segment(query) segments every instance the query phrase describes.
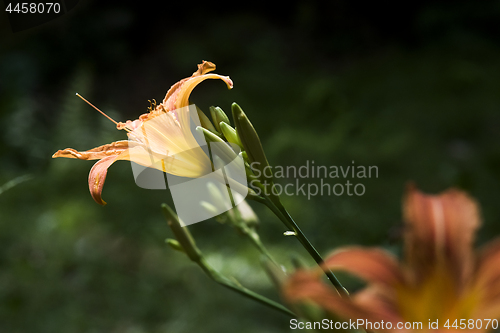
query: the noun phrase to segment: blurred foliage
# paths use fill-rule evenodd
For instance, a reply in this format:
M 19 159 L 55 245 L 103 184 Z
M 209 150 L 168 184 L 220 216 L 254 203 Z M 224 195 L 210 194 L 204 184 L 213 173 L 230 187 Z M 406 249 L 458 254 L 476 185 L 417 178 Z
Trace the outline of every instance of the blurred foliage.
M 163 239 L 171 236 L 159 209 L 162 202 L 172 203 L 168 191 L 149 191 L 134 186 L 129 163 L 119 162 L 110 168 L 103 195 L 109 205 L 98 207 L 88 193 L 87 176 L 93 162 L 49 158 L 56 150 L 71 147 L 82 151 L 126 136 L 74 95 L 77 91 L 117 120 L 133 119 L 147 111 L 148 99 L 161 100 L 171 84 L 191 74 L 202 59 L 217 63 L 217 73 L 231 76 L 236 87 L 230 92 L 218 81 L 205 82 L 193 92 L 192 100 L 207 113 L 209 105 L 221 106 L 228 114 L 233 100 L 240 104 L 259 132 L 271 164 L 301 166 L 309 159 L 319 165 L 377 165 L 380 177 L 362 180 L 367 192 L 362 196 L 283 197 L 284 204 L 323 255 L 337 246 L 347 244 L 380 245 L 399 252 L 401 228 L 401 199 L 406 182 L 412 179 L 423 190 L 434 193 L 455 185 L 470 192 L 482 206 L 484 225 L 479 234 L 478 245 L 499 234 L 500 164 L 500 42 L 500 1 L 426 1 L 390 6 L 343 1 L 321 2 L 294 1 L 279 9 L 212 7 L 183 3 L 157 8 L 125 5 L 121 2 L 82 1 L 73 11 L 51 23 L 13 35 L 2 15 L 0 54 L 0 117 L 4 126 L 0 143 L 0 186 L 5 190 L 0 195 L 0 332 L 175 332 L 287 332 L 289 319 L 216 285 L 182 255 L 166 246 Z M 265 276 L 254 248 L 228 227 L 211 221 L 194 225 L 190 230 L 214 267 L 228 275 L 235 275 L 244 285 L 277 300 L 279 296 Z M 293 252 L 312 264 L 294 237 L 283 237 L 283 226 L 264 208 L 253 205 L 261 218 L 260 234 L 272 253 L 289 268 Z M 342 276 L 348 288 L 356 288 L 360 283 Z M 16 184 L 8 182 L 30 174 L 32 178 Z

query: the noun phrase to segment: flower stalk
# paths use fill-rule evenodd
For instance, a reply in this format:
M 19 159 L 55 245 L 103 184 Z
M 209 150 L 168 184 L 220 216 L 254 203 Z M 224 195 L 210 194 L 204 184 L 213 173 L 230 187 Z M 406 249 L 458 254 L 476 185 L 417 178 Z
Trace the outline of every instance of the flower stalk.
M 335 288 L 339 295 L 343 297 L 348 297 L 349 295 L 348 291 L 343 286 L 331 270 L 327 268 L 323 268 L 325 262 L 319 253 L 286 210 L 280 203 L 278 207 L 273 201 L 266 197 L 266 199 L 263 203 L 290 229 L 295 233 L 295 236 L 310 255 L 320 267 L 322 267 L 325 274 L 329 280 Z
M 168 205 L 162 203 L 162 210 L 169 226 L 172 230 L 177 240 L 177 243 L 170 241 L 167 243 L 174 244 L 176 250 L 182 249 L 187 255 L 191 261 L 195 262 L 210 278 L 219 284 L 240 294 L 246 297 L 254 300 L 262 304 L 279 311 L 291 317 L 295 318 L 296 314 L 284 306 L 255 292 L 244 287 L 236 281 L 228 278 L 223 275 L 211 266 L 197 247 L 187 227 L 182 227 L 180 222 L 177 216 Z

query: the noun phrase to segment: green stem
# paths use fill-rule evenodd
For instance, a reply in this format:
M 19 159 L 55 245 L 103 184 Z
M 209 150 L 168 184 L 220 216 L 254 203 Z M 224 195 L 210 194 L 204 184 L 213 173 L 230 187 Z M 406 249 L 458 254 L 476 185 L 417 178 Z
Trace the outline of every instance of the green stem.
M 245 296 L 257 301 L 262 304 L 266 305 L 295 318 L 296 316 L 294 313 L 282 305 L 254 292 L 242 286 L 236 281 L 229 280 L 209 265 L 202 253 L 197 247 L 194 240 L 186 226 L 182 227 L 179 218 L 168 205 L 162 203 L 162 210 L 169 226 L 174 234 L 178 244 L 174 245 L 175 250 L 180 250 L 186 254 L 190 260 L 194 262 L 200 266 L 208 276 L 218 283 Z
M 296 318 L 296 314 L 291 311 L 282 305 L 248 289 L 235 282 L 232 281 L 223 276 L 211 266 L 208 263 L 202 256 L 196 262 L 205 272 L 206 274 L 216 282 L 227 288 L 228 288 L 242 295 L 250 298 L 262 304 L 275 309 L 291 317 Z
M 319 253 L 311 243 L 292 218 L 286 210 L 281 203 L 276 204 L 270 199 L 267 196 L 263 202 L 285 225 L 288 229 L 289 228 L 294 231 L 295 235 L 299 241 L 311 256 L 322 269 L 341 297 L 348 297 L 349 294 L 331 270 L 323 267 L 324 261 Z

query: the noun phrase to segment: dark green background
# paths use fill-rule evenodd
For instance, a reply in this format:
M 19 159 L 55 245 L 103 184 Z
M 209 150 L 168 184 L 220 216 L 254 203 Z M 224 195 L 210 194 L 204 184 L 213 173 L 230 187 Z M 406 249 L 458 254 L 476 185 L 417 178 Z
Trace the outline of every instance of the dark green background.
M 129 162 L 118 162 L 110 168 L 103 194 L 107 207 L 96 205 L 88 193 L 87 177 L 93 162 L 49 158 L 56 150 L 70 147 L 83 150 L 126 137 L 114 125 L 74 96 L 77 91 L 117 120 L 133 119 L 147 111 L 148 99 L 161 100 L 170 86 L 193 72 L 202 59 L 217 64 L 217 73 L 231 76 L 235 88 L 229 92 L 221 81 L 206 81 L 195 90 L 190 100 L 205 110 L 215 104 L 229 112 L 232 101 L 240 103 L 260 134 L 271 165 L 303 165 L 307 159 L 321 165 L 377 165 L 380 178 L 365 180 L 365 196 L 283 197 L 285 205 L 322 254 L 345 244 L 377 245 L 400 252 L 401 198 L 407 181 L 412 180 L 425 191 L 436 193 L 454 185 L 466 190 L 481 203 L 484 226 L 479 233 L 478 246 L 500 233 L 500 41 L 500 1 L 412 1 L 401 4 L 367 4 L 359 1 L 292 1 L 278 7 L 264 6 L 219 7 L 210 3 L 178 2 L 157 7 L 145 2 L 127 6 L 120 1 L 81 1 L 70 13 L 40 27 L 13 34 L 3 12 L 0 16 L 0 117 L 2 126 L 0 146 L 0 185 L 27 174 L 32 178 L 0 194 L 0 332 L 116 332 L 125 333 L 160 332 L 287 332 L 288 318 L 218 286 L 182 255 L 163 244 L 172 235 L 161 215 L 160 202 L 171 202 L 170 192 L 145 190 L 135 186 Z M 190 228 L 211 263 L 226 274 L 235 276 L 241 283 L 274 299 L 280 298 L 260 268 L 258 253 L 229 227 L 210 220 Z M 268 211 L 251 203 L 261 217 L 260 234 L 272 253 L 289 268 L 292 253 L 313 264 L 295 239 L 282 237 L 283 227 Z M 352 291 L 356 283 L 343 279 Z

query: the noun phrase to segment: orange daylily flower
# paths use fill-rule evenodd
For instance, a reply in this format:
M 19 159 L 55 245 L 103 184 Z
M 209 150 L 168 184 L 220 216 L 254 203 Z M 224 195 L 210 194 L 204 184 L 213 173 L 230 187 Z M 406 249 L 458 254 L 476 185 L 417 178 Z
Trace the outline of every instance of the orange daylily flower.
M 90 193 L 95 201 L 102 205 L 106 204 L 101 195 L 107 172 L 108 167 L 118 160 L 129 160 L 144 166 L 154 168 L 178 176 L 195 178 L 211 171 L 211 163 L 209 157 L 204 153 L 191 132 L 190 125 L 189 103 L 188 99 L 192 91 L 198 84 L 207 79 L 222 79 L 231 90 L 233 83 L 229 77 L 208 73 L 215 70 L 215 64 L 205 61 L 198 65 L 198 70 L 193 75 L 178 82 L 169 89 L 163 101 L 148 113 L 142 115 L 136 120 L 117 123 L 117 128 L 127 130 L 128 140 L 119 141 L 104 145 L 85 151 L 80 151 L 70 148 L 57 151 L 52 157 L 74 158 L 84 160 L 99 160 L 91 169 L 88 180 Z
M 284 288 L 284 296 L 292 302 L 309 300 L 330 312 L 342 317 L 354 320 L 362 319 L 372 322 L 392 322 L 392 329 L 380 329 L 380 331 L 405 331 L 404 327 L 397 330 L 397 322 L 422 322 L 422 327 L 416 331 L 450 331 L 466 329 L 470 331 L 485 331 L 494 328 L 494 321 L 486 327 L 487 321 L 500 317 L 500 239 L 495 240 L 476 253 L 473 249 L 474 234 L 480 223 L 478 205 L 463 191 L 452 189 L 437 195 L 426 195 L 409 185 L 403 206 L 405 224 L 404 249 L 404 260 L 400 263 L 392 254 L 377 248 L 351 247 L 337 250 L 325 260 L 325 267 L 335 270 L 341 270 L 359 277 L 367 282 L 367 286 L 350 298 L 343 298 L 320 280 L 320 272 L 303 270 L 295 273 L 288 281 Z M 439 329 L 429 329 L 429 321 L 438 323 Z M 375 328 L 365 326 L 369 331 Z

